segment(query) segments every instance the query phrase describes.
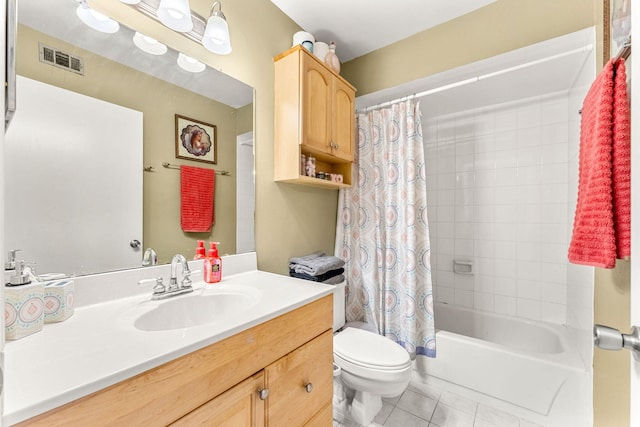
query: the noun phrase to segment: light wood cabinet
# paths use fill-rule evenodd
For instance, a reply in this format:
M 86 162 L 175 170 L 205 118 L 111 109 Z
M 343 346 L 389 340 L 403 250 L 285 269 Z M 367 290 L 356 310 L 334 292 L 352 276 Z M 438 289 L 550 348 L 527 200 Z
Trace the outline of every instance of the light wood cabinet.
M 49 427 L 76 425 L 105 426 L 122 425 L 162 426 L 166 425 L 261 426 L 307 425 L 312 426 L 331 425 L 332 377 L 332 337 L 333 305 L 332 294 L 273 319 L 102 390 L 27 420 L 17 425 Z M 289 412 L 295 412 L 301 424 L 283 422 L 282 417 L 289 419 Z M 270 391 L 266 399 L 261 401 L 259 391 L 265 388 Z M 310 394 L 305 390 L 308 383 L 314 388 Z
M 171 424 L 172 427 L 186 427 L 199 426 L 232 427 L 246 426 L 265 427 L 265 401 L 259 397 L 259 390 L 265 389 L 264 378 L 264 371 L 260 372 L 237 385 Z
M 269 426 L 303 426 L 313 418 L 327 403 L 332 401 L 333 379 L 333 372 L 332 331 L 328 331 L 292 352 L 269 366 L 265 370 L 266 381 L 269 392 L 267 403 Z
M 274 58 L 275 64 L 275 145 L 274 174 L 275 180 L 331 188 L 342 188 L 351 186 L 355 135 L 355 89 L 345 80 L 301 46 L 296 46 Z M 305 176 L 302 171 L 301 155 L 316 157 L 316 172 L 343 174 L 343 184 Z

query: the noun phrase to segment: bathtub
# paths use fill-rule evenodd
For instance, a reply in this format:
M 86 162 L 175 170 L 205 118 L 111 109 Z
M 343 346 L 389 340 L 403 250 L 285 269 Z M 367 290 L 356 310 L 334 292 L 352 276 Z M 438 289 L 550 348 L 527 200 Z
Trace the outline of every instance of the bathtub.
M 585 368 L 577 352 L 570 350 L 563 328 L 486 312 L 482 312 L 437 302 L 434 306 L 436 327 L 436 358 L 419 357 L 415 360 L 418 373 L 430 375 L 525 408 L 544 415 L 548 414 L 554 399 L 567 379 L 577 371 L 584 372 Z

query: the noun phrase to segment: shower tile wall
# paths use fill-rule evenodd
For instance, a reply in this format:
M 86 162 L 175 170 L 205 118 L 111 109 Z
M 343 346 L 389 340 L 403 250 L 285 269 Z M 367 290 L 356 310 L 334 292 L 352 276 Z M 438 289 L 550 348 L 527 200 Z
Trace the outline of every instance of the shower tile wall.
M 423 118 L 428 184 L 428 213 L 430 224 L 433 284 L 437 301 L 504 314 L 562 324 L 567 323 L 568 265 L 566 256 L 574 206 L 569 206 L 569 128 L 569 94 L 563 92 L 454 114 Z M 474 260 L 474 275 L 453 274 L 453 260 Z

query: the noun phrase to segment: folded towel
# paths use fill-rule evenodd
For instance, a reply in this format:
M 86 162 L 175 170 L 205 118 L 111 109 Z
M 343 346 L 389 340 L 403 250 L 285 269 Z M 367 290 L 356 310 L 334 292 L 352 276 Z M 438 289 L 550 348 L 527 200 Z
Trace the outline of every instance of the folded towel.
M 616 257 L 628 256 L 630 252 L 630 164 L 628 103 L 624 62 L 614 63 L 613 58 L 605 66 L 592 85 L 583 103 L 580 140 L 578 196 L 571 242 L 568 257 L 570 262 L 605 268 L 614 268 Z
M 301 263 L 294 264 L 292 268 L 296 273 L 306 274 L 312 276 L 319 276 L 331 270 L 339 269 L 344 267 L 345 262 L 339 258 L 334 256 L 322 256 L 307 260 Z
M 345 278 L 346 277 L 342 274 L 333 277 L 322 282 L 322 283 L 332 285 L 336 285 L 340 283 L 344 282 Z
M 311 254 L 300 257 L 293 257 L 289 259 L 289 269 L 293 269 L 295 264 L 300 264 L 313 259 L 326 255 L 325 252 L 318 251 Z
M 183 231 L 188 232 L 209 232 L 214 222 L 214 200 L 215 172 L 213 169 L 209 169 L 187 166 L 180 166 L 181 180 L 180 184 L 181 194 L 181 226 Z
M 618 259 L 628 258 L 631 254 L 631 155 L 630 108 L 627 87 L 627 78 L 625 61 L 622 57 L 616 64 L 615 70 L 613 114 L 613 144 L 612 159 L 613 173 L 612 177 L 613 185 L 613 210 L 617 255 Z
M 290 276 L 307 280 L 319 282 L 323 282 L 336 276 L 340 275 L 344 273 L 344 268 L 339 268 L 341 269 L 331 270 L 323 274 L 315 276 L 307 275 L 309 274 L 299 273 L 295 272 L 295 270 L 290 270 Z

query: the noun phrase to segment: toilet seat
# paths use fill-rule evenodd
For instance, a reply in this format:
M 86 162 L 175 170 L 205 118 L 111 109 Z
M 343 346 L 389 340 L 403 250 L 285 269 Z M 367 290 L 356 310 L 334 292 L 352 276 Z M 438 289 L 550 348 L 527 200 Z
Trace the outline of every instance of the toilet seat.
M 401 375 L 412 367 L 410 357 L 406 350 L 386 337 L 360 329 L 352 328 L 347 328 L 334 336 L 334 358 L 337 364 L 353 374 L 365 377 L 369 376 L 394 377 L 399 374 Z

